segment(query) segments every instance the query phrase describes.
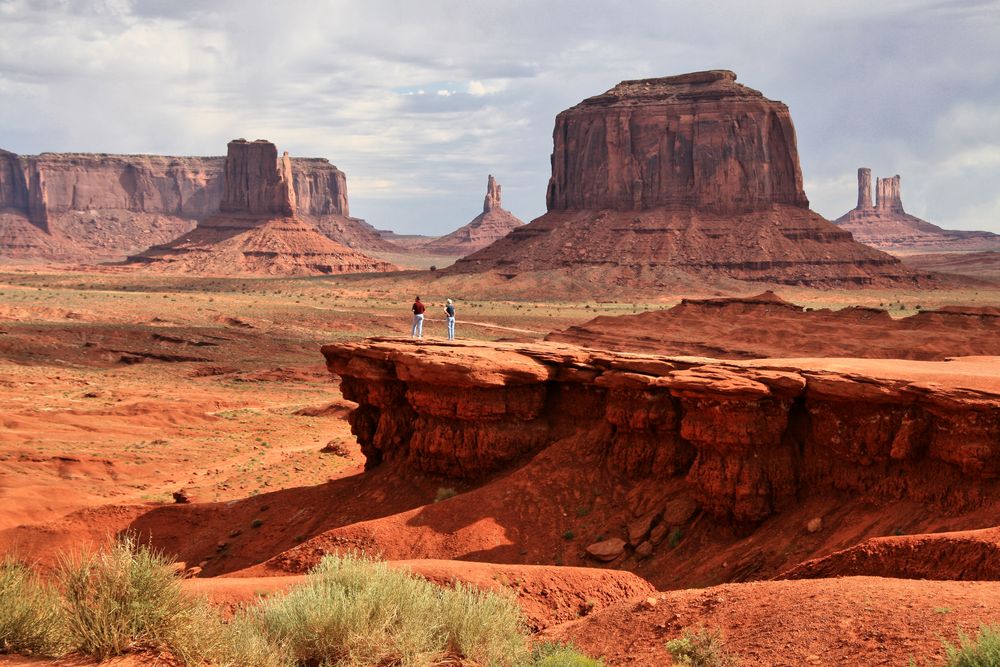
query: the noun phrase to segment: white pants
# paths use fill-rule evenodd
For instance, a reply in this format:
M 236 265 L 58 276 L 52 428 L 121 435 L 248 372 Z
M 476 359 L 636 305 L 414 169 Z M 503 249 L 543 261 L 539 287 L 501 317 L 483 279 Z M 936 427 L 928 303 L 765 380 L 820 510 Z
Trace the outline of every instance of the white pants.
M 455 336 L 455 316 L 447 316 L 447 324 L 448 340 L 454 340 Z
M 412 333 L 412 337 L 422 337 L 422 333 L 424 318 L 424 314 L 415 314 L 413 320 Z

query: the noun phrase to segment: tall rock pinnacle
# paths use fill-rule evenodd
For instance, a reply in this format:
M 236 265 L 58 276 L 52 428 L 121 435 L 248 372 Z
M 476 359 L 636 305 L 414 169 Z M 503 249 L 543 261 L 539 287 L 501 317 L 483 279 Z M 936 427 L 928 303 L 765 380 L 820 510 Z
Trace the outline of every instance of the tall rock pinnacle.
M 493 175 L 489 175 L 488 178 L 487 192 L 484 199 L 484 205 L 483 212 L 488 213 L 493 210 L 501 208 L 501 186 L 498 185 Z
M 867 210 L 872 208 L 871 179 L 871 169 L 866 167 L 860 167 L 858 170 L 858 199 L 857 210 Z
M 876 184 L 876 208 L 880 210 L 887 210 L 901 213 L 904 212 L 901 201 L 900 184 L 900 176 L 896 175 L 892 177 L 878 178 Z

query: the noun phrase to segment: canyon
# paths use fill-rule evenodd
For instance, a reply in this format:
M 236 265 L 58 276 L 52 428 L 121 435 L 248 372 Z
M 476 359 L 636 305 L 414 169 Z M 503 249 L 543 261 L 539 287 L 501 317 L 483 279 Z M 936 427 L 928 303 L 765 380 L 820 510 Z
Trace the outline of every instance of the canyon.
M 548 213 L 447 269 L 454 274 L 492 273 L 507 279 L 529 273 L 550 281 L 552 276 L 571 273 L 585 283 L 612 285 L 622 289 L 658 289 L 666 286 L 705 285 L 721 278 L 814 286 L 912 284 L 928 278 L 903 266 L 896 258 L 853 241 L 852 236 L 808 209 L 789 108 L 737 82 L 732 71 L 716 70 L 662 78 L 622 82 L 605 93 L 588 99 L 557 115 L 553 135 L 552 172 L 547 191 Z

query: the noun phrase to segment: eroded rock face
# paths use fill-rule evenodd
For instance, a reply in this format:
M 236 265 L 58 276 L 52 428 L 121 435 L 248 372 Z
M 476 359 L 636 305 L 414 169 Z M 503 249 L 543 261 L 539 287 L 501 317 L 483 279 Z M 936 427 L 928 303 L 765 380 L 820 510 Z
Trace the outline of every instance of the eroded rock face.
M 420 250 L 426 253 L 459 256 L 465 256 L 488 246 L 525 223 L 501 206 L 501 187 L 493 176 L 489 174 L 486 194 L 484 198 L 483 212 L 467 224 L 451 233 L 420 246 Z
M 250 143 L 242 138 L 229 142 L 225 168 L 224 189 L 219 212 L 264 215 L 290 216 L 295 213 L 294 193 L 291 189 L 291 164 L 286 152 L 279 163 L 275 144 L 260 139 Z
M 261 140 L 250 142 L 240 139 L 229 143 L 225 169 L 225 183 L 221 212 L 201 222 L 194 230 L 169 243 L 153 247 L 128 259 L 131 264 L 158 271 L 222 275 L 243 274 L 266 275 L 307 275 L 341 273 L 380 272 L 395 269 L 393 265 L 351 249 L 328 238 L 311 225 L 296 216 L 296 197 L 291 159 L 286 151 L 279 160 L 274 144 Z
M 725 213 L 752 211 L 780 203 L 807 208 L 790 114 L 785 104 L 767 99 L 759 92 L 736 83 L 736 74 L 722 70 L 621 83 L 603 94 L 588 99 L 556 116 L 552 169 L 547 198 L 548 210 L 643 210 L 658 207 L 678 207 Z
M 532 273 L 548 284 L 563 274 L 595 292 L 648 290 L 680 285 L 717 285 L 721 279 L 816 285 L 870 285 L 920 281 L 919 277 L 891 257 L 855 242 L 851 236 L 808 209 L 790 114 L 786 106 L 736 82 L 735 73 L 722 70 L 621 83 L 605 93 L 586 100 L 557 115 L 546 214 L 446 270 L 455 273 L 495 273 L 506 279 Z
M 0 209 L 58 237 L 44 245 L 51 245 L 63 237 L 71 242 L 76 257 L 124 255 L 167 242 L 194 228 L 197 223 L 219 212 L 223 199 L 225 157 L 187 157 L 69 153 L 47 153 L 24 157 L 0 149 Z M 328 237 L 351 247 L 390 250 L 395 249 L 364 221 L 349 216 L 346 175 L 324 158 L 291 158 L 292 179 L 298 216 L 318 227 Z M 39 257 L 49 257 L 39 246 Z M 2 246 L 0 254 L 9 254 Z
M 946 307 L 942 309 L 921 311 L 908 317 L 893 318 L 887 310 L 865 307 L 849 307 L 838 310 L 808 309 L 785 301 L 770 291 L 756 296 L 713 299 L 685 299 L 670 309 L 649 311 L 632 315 L 604 316 L 547 335 L 545 340 L 611 350 L 692 355 L 728 359 L 799 357 L 852 357 L 925 360 L 943 360 L 953 356 L 1000 355 L 1000 309 L 992 307 Z
M 862 166 L 858 171 L 858 206 L 834 221 L 836 225 L 850 232 L 856 240 L 865 244 L 890 251 L 903 250 L 925 250 L 929 252 L 941 250 L 990 251 L 1000 250 L 1000 235 L 989 232 L 947 230 L 907 213 L 904 209 L 901 196 L 901 179 L 899 175 L 876 178 L 874 207 L 871 200 L 871 169 Z
M 596 351 L 548 344 L 464 343 L 453 344 L 415 343 L 393 339 L 374 339 L 361 343 L 341 343 L 322 347 L 330 371 L 342 377 L 343 396 L 360 404 L 348 418 L 371 467 L 387 460 L 403 461 L 421 471 L 463 478 L 478 478 L 503 470 L 559 440 L 602 440 L 607 468 L 624 479 L 653 481 L 649 488 L 681 478 L 699 508 L 721 518 L 744 522 L 760 521 L 802 493 L 826 490 L 862 493 L 871 498 L 930 500 L 961 503 L 976 497 L 976 481 L 1000 477 L 1000 358 L 945 362 L 846 360 L 769 364 L 768 360 L 727 362 Z M 689 506 L 682 512 L 689 518 L 695 510 Z

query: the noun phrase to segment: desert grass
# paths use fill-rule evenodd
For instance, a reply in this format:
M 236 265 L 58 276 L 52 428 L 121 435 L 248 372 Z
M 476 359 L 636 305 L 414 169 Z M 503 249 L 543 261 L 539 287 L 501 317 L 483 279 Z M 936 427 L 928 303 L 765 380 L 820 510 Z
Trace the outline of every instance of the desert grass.
M 0 646 L 6 652 L 51 656 L 73 653 L 102 660 L 129 653 L 168 653 L 185 665 L 247 666 L 266 667 L 391 665 L 421 667 L 459 662 L 487 667 L 598 667 L 602 665 L 567 646 L 552 645 L 530 652 L 523 616 L 512 596 L 479 590 L 460 583 L 445 588 L 361 555 L 326 556 L 310 574 L 305 585 L 245 607 L 227 621 L 205 603 L 183 593 L 176 571 L 167 558 L 127 535 L 100 548 L 62 557 L 55 571 L 56 586 L 43 584 L 29 567 L 8 558 L 0 567 Z
M 126 536 L 97 551 L 84 551 L 61 558 L 56 575 L 62 595 L 64 631 L 72 651 L 102 660 L 122 654 L 143 651 L 168 651 L 186 664 L 196 664 L 216 640 L 211 634 L 219 624 L 205 605 L 183 593 L 179 579 L 164 556 L 137 542 L 133 536 Z
M 288 664 L 354 665 L 393 664 L 416 667 L 435 664 L 449 657 L 460 657 L 484 665 L 523 665 L 528 657 L 522 614 L 512 599 L 462 586 L 444 589 L 415 576 L 361 556 L 326 556 L 312 572 L 307 583 L 285 595 L 265 600 L 236 617 L 231 624 L 244 637 L 262 636 L 272 646 L 272 655 L 283 655 Z
M 727 651 L 723 645 L 720 631 L 698 627 L 693 629 L 684 630 L 681 637 L 666 642 L 666 648 L 676 665 L 687 667 L 734 667 L 739 664 L 738 658 Z
M 563 644 L 547 642 L 536 647 L 532 654 L 532 666 L 537 667 L 603 667 L 603 662 L 588 656 L 580 652 L 571 644 Z
M 959 632 L 958 645 L 952 645 L 946 641 L 944 646 L 946 655 L 945 667 L 1000 667 L 1000 627 L 982 626 L 976 637 L 972 638 L 963 632 Z
M 36 573 L 27 565 L 11 556 L 7 556 L 0 563 L 0 653 L 13 653 L 42 656 L 56 656 L 65 652 L 65 646 L 59 596 L 55 589 L 40 581 Z

